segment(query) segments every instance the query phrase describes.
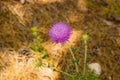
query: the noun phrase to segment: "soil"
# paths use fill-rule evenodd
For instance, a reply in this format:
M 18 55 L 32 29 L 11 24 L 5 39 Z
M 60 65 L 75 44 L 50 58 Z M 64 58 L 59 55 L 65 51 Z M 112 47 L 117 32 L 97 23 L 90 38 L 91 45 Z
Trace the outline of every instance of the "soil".
M 51 25 L 56 22 L 61 21 L 66 22 L 70 24 L 72 29 L 80 31 L 89 35 L 88 46 L 88 54 L 89 56 L 87 60 L 88 63 L 97 62 L 102 66 L 102 74 L 100 75 L 100 79 L 103 80 L 119 80 L 120 78 L 120 8 L 120 1 L 118 0 L 87 0 L 84 2 L 79 2 L 79 0 L 64 0 L 61 2 L 53 1 L 55 2 L 49 2 L 43 3 L 37 2 L 31 3 L 27 2 L 23 4 L 16 0 L 9 0 L 11 1 L 5 0 L 1 0 L 0 3 L 0 50 L 1 52 L 11 48 L 17 51 L 17 50 L 23 46 L 25 46 L 29 47 L 29 45 L 32 41 L 33 40 L 33 36 L 30 30 L 30 28 L 34 26 L 38 27 L 42 40 L 43 38 L 43 43 L 49 40 L 48 33 L 48 31 Z M 74 48 L 78 49 L 76 56 L 80 61 L 81 62 L 83 61 L 83 57 L 84 55 L 82 54 L 84 50 L 84 44 L 81 38 L 80 38 L 75 45 Z M 68 56 L 65 56 L 68 58 L 69 54 Z M 84 5 L 79 5 L 82 4 Z

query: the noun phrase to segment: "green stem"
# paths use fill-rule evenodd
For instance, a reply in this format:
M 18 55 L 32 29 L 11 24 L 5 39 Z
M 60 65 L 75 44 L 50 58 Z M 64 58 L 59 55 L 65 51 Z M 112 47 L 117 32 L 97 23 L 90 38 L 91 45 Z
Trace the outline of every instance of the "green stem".
M 87 41 L 85 39 L 84 44 L 85 42 L 85 47 L 84 60 L 84 69 L 83 74 L 85 75 L 86 74 L 86 70 L 87 58 Z
M 56 71 L 64 74 L 73 78 L 74 77 L 70 74 L 63 71 L 54 69 L 54 71 Z
M 78 72 L 78 65 L 76 61 L 76 59 L 72 50 L 70 47 L 68 42 L 67 42 L 69 50 L 72 56 L 74 61 L 75 61 L 75 64 L 76 72 Z

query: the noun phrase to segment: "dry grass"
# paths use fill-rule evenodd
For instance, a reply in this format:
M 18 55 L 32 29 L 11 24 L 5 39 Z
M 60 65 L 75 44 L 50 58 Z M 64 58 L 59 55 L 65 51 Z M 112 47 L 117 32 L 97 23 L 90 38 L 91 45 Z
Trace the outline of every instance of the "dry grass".
M 46 66 L 47 67 L 41 67 L 43 66 L 39 67 L 35 67 L 35 64 L 33 64 L 33 61 L 36 59 L 35 56 L 30 58 L 27 60 L 26 60 L 27 58 L 25 56 L 19 57 L 20 56 L 16 53 L 12 54 L 0 53 L 0 54 L 4 54 L 0 57 L 2 57 L 0 60 L 4 60 L 6 58 L 8 61 L 6 62 L 0 61 L 0 63 L 2 66 L 4 62 L 4 67 L 2 67 L 2 71 L 0 73 L 0 80 L 56 80 L 57 77 L 58 79 L 58 74 L 59 73 L 52 71 L 52 69 L 51 69 Z M 7 63 L 9 62 L 9 64 L 7 67 L 6 63 Z M 47 63 L 46 61 L 45 63 Z
M 38 0 L 27 0 L 26 4 L 21 4 L 19 1 L 15 0 L 0 0 L 0 27 L 1 25 L 0 34 L 0 46 L 5 47 L 19 48 L 24 45 L 28 45 L 32 40 L 31 36 L 30 35 L 30 27 L 34 26 L 38 26 L 42 39 L 44 39 L 43 44 L 47 50 L 49 54 L 53 50 L 58 50 L 57 54 L 50 56 L 59 63 L 58 66 L 61 65 L 65 64 L 66 68 L 64 69 L 74 69 L 74 67 L 73 66 L 68 68 L 68 64 L 70 63 L 71 59 L 69 52 L 67 53 L 67 47 L 65 44 L 59 45 L 59 47 L 55 44 L 52 43 L 48 38 L 48 31 L 50 26 L 55 22 L 62 21 L 66 22 L 70 24 L 73 30 L 73 35 L 75 31 L 75 36 L 72 36 L 72 41 L 70 42 L 71 47 L 77 48 L 78 50 L 76 55 L 75 55 L 81 64 L 83 56 L 84 49 L 84 45 L 83 43 L 78 36 L 82 35 L 81 34 L 81 30 L 83 32 L 87 32 L 90 36 L 90 38 L 88 44 L 88 50 L 89 54 L 88 63 L 94 62 L 98 62 L 101 64 L 103 72 L 100 76 L 101 80 L 109 79 L 107 78 L 110 77 L 114 80 L 119 80 L 120 78 L 119 74 L 120 66 L 119 68 L 120 62 L 120 53 L 119 55 L 120 49 L 120 40 L 119 36 L 120 32 L 118 24 L 119 24 L 119 16 L 118 14 L 117 18 L 113 15 L 120 12 L 119 7 L 120 7 L 119 0 L 59 0 L 57 3 L 56 0 L 49 0 L 50 2 L 47 0 L 41 0 L 37 3 Z M 0 53 L 0 65 L 0 71 L 2 71 L 2 73 L 0 73 L 0 79 L 5 80 L 9 79 L 10 80 L 18 80 L 20 79 L 27 80 L 31 79 L 36 80 L 34 79 L 38 80 L 40 79 L 40 74 L 41 72 L 45 72 L 47 69 L 41 71 L 41 69 L 37 68 L 34 67 L 31 61 L 32 60 L 36 58 L 37 58 L 34 54 L 32 58 L 29 58 L 28 62 L 24 61 L 24 56 L 22 62 L 18 62 L 16 52 L 13 52 L 16 54 L 12 55 L 9 55 L 5 53 Z M 113 27 L 113 26 L 103 22 L 98 18 L 103 18 L 117 25 L 117 27 Z M 115 6 L 111 5 L 109 1 L 117 1 L 116 5 Z M 60 54 L 59 56 L 59 51 L 65 51 L 66 53 L 67 54 Z M 98 53 L 101 53 L 101 56 L 98 55 Z M 110 8 L 114 7 L 114 9 L 113 10 Z M 35 77 L 33 79 L 31 76 Z M 82 67 L 79 68 L 82 70 Z M 45 80 L 45 76 L 44 79 L 42 80 Z M 85 11 L 88 10 L 88 12 Z M 43 2 L 40 1 L 45 1 Z M 51 70 L 50 73 L 51 75 Z
M 45 9 L 47 8 L 43 5 L 48 5 L 55 10 L 58 14 L 59 12 L 56 7 L 52 6 L 54 5 L 50 6 L 49 4 L 59 4 L 57 3 L 61 4 L 65 4 L 64 3 L 68 1 L 64 0 L 49 0 L 51 1 L 47 0 L 27 0 L 25 1 L 30 2 L 25 4 L 24 5 L 17 1 L 12 0 L 10 1 L 1 1 L 2 8 L 1 6 L 1 8 L 5 10 L 5 9 L 9 11 L 16 17 L 19 22 L 20 23 L 24 25 L 27 23 L 31 22 L 34 17 L 35 17 L 34 15 L 38 13 L 33 11 L 37 9 L 37 8 L 41 8 L 42 7 L 44 14 L 45 16 L 49 18 L 48 16 L 51 16 L 47 14 L 49 13 L 46 13 L 49 11 L 44 10 L 45 7 Z M 86 12 L 87 10 L 86 2 L 83 0 L 79 0 L 74 4 L 77 5 L 78 9 L 83 12 Z M 69 15 L 68 16 L 68 17 L 64 15 L 62 15 L 68 22 L 72 21 L 70 22 L 76 22 L 78 19 L 76 12 L 75 10 L 75 12 Z M 71 19 L 66 19 L 69 18 Z M 65 5 L 61 5 L 63 6 Z M 41 6 L 42 5 L 44 6 Z

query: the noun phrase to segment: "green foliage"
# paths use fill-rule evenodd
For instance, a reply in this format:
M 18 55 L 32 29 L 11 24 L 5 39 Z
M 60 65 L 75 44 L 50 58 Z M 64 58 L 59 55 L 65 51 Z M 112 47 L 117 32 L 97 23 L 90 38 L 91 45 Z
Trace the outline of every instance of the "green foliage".
M 40 52 L 39 56 L 40 57 L 33 62 L 34 63 L 36 67 L 38 67 L 42 66 L 42 59 L 48 59 L 49 61 L 50 58 L 46 52 L 44 50 L 42 44 L 42 40 L 39 34 L 37 27 L 33 27 L 32 26 L 31 31 L 34 37 L 33 41 L 30 45 L 30 47 L 33 51 L 38 52 Z
M 78 66 L 79 64 L 78 60 L 72 60 L 72 63 L 75 64 L 75 62 Z
M 72 48 L 72 52 L 75 54 L 77 50 L 76 48 Z
M 39 61 L 34 65 L 37 67 L 38 67 L 42 66 L 42 62 L 40 61 Z
M 50 60 L 50 58 L 46 52 L 44 52 L 46 51 L 42 52 L 39 54 L 39 58 L 38 58 L 32 62 L 34 63 L 32 64 L 35 64 L 35 67 L 39 67 L 42 66 L 42 59 Z
M 74 71 L 70 72 L 69 73 L 74 77 L 68 76 L 66 76 L 66 80 L 99 80 L 98 74 L 97 76 L 94 72 L 90 71 L 92 70 L 87 69 L 87 74 L 85 76 L 80 72 L 75 72 L 77 71 L 73 72 Z
M 71 70 L 68 70 L 68 72 L 66 72 L 59 70 L 53 69 L 53 71 L 59 72 L 65 75 L 65 80 L 99 80 L 99 76 L 94 73 L 94 72 L 87 68 L 87 74 L 85 75 L 83 75 L 83 73 L 79 71 L 79 72 Z
M 33 41 L 30 46 L 31 49 L 36 52 L 41 52 L 43 50 L 42 43 L 41 45 L 42 40 L 40 36 L 39 35 L 37 27 L 32 27 L 31 30 L 34 37 Z
M 35 67 L 38 67 L 42 66 L 42 62 L 41 58 L 36 59 L 38 60 L 33 61 L 33 64 L 35 64 Z
M 38 50 L 40 52 L 43 48 L 41 44 L 36 44 L 38 45 L 34 44 L 31 44 L 30 47 L 33 51 L 37 52 Z
M 48 56 L 48 55 L 44 50 L 43 53 L 42 51 L 40 55 L 41 57 L 42 58 L 47 58 Z
M 79 65 L 79 63 L 77 59 L 72 59 L 72 63 L 75 64 Z M 77 51 L 77 49 L 75 48 L 71 48 L 71 49 L 73 53 L 73 55 L 75 55 Z

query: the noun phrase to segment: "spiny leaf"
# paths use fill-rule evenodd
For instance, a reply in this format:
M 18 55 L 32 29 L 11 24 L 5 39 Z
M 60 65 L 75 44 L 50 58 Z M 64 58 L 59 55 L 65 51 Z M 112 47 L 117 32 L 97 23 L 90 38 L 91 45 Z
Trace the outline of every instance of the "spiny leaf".
M 47 55 L 47 53 L 45 52 L 43 52 L 40 54 L 41 58 L 45 58 Z

